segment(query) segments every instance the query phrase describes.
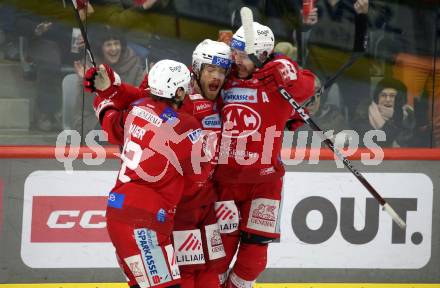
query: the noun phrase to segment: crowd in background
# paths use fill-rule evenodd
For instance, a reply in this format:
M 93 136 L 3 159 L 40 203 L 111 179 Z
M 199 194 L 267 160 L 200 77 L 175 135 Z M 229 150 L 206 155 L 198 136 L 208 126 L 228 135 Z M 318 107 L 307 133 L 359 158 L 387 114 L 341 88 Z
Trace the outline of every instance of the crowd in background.
M 197 43 L 204 38 L 216 39 L 220 30 L 235 30 L 240 24 L 238 9 L 243 5 L 253 9 L 255 19 L 270 26 L 274 32 L 278 41 L 275 50 L 297 60 L 301 66 L 312 70 L 321 79 L 321 86 L 350 56 L 354 35 L 354 21 L 358 13 L 351 0 L 317 0 L 311 13 L 306 19 L 302 13 L 302 1 L 274 0 L 191 1 L 153 0 L 92 0 L 88 3 L 79 0 L 81 18 L 87 29 L 93 52 L 98 63 L 107 63 L 119 74 L 124 82 L 138 85 L 150 66 L 159 59 L 168 58 L 190 63 L 191 52 Z M 410 1 L 378 1 L 370 0 L 368 10 L 369 41 L 366 52 L 331 86 L 322 95 L 318 94 L 305 106 L 324 131 L 333 130 L 334 135 L 351 129 L 359 133 L 361 146 L 363 135 L 370 130 L 383 130 L 388 138 L 378 144 L 385 147 L 440 147 L 440 13 L 440 9 L 434 0 Z M 91 99 L 81 86 L 82 77 L 90 62 L 87 58 L 70 0 L 19 1 L 5 0 L 0 2 L 0 73 L 15 63 L 22 72 L 13 84 L 0 81 L 0 85 L 20 85 L 25 82 L 32 86 L 32 94 L 19 96 L 31 99 L 29 127 L 21 132 L 25 134 L 37 133 L 55 135 L 64 129 L 77 129 L 83 137 L 92 129 L 99 129 L 91 108 Z M 0 136 L 8 134 L 11 129 L 0 124 Z M 0 93 L 0 98 L 8 97 Z

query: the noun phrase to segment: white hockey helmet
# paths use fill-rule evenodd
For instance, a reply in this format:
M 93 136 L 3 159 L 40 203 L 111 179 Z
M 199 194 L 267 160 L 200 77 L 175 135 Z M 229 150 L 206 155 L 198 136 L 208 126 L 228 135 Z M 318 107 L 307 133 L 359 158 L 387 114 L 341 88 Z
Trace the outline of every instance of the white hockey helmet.
M 226 44 L 222 42 L 215 41 L 208 39 L 203 40 L 195 49 L 192 56 L 192 69 L 195 74 L 199 76 L 203 64 L 210 64 L 218 66 L 226 69 L 227 71 L 231 65 L 231 51 L 230 47 Z
M 261 60 L 261 57 L 265 51 L 266 52 L 266 56 L 272 53 L 274 48 L 274 35 L 271 29 L 267 26 L 262 25 L 257 22 L 253 22 L 255 55 Z M 237 49 L 241 51 L 245 51 L 245 43 L 244 30 L 242 25 L 234 34 L 231 43 L 231 49 Z
M 164 98 L 171 99 L 175 97 L 177 89 L 181 87 L 184 89 L 185 93 L 189 93 L 189 85 L 191 78 L 189 69 L 182 63 L 172 60 L 165 59 L 158 62 L 152 67 L 148 75 L 148 83 L 152 94 L 158 97 L 162 97 Z

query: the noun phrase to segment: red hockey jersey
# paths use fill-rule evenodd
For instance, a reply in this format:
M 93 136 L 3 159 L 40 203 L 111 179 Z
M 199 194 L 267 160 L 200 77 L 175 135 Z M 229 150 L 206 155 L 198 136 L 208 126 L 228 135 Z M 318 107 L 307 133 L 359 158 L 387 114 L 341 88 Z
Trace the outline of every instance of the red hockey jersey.
M 209 189 L 210 183 L 215 166 L 215 157 L 220 140 L 221 124 L 219 113 L 216 108 L 217 103 L 209 100 L 198 94 L 195 94 L 186 96 L 183 104 L 179 111 L 193 116 L 199 123 L 203 130 L 202 147 L 197 147 L 192 150 L 191 161 L 192 169 L 186 169 L 184 176 L 185 180 L 184 183 L 185 187 L 182 198 L 182 202 L 190 203 L 196 207 L 207 203 L 211 203 L 216 196 L 213 193 L 213 189 Z M 119 87 L 117 96 L 115 100 L 126 101 L 133 101 L 144 97 L 148 97 L 149 92 L 148 85 L 148 78 L 146 75 L 141 85 L 137 88 L 124 83 Z M 109 135 L 109 139 L 115 141 L 113 135 L 117 136 L 123 133 L 117 129 L 118 125 L 111 124 L 107 129 L 115 131 Z M 204 193 L 199 193 L 204 185 Z
M 191 153 L 194 145 L 199 142 L 201 134 L 200 124 L 190 115 L 178 112 L 165 103 L 148 97 L 139 100 L 126 111 L 108 110 L 102 120 L 102 126 L 111 139 L 120 139 L 123 130 L 123 149 L 121 156 L 123 161 L 116 184 L 109 196 L 107 216 L 122 219 L 138 220 L 155 218 L 166 219 L 167 213 L 173 212 L 182 195 L 184 184 L 184 174 L 191 170 Z
M 200 167 L 200 171 L 194 171 L 194 173 L 185 175 L 185 189 L 182 198 L 182 202 L 185 207 L 192 205 L 196 207 L 215 201 L 216 197 L 214 190 L 209 188 L 212 184 L 211 181 L 214 171 L 216 162 L 215 158 L 217 153 L 218 143 L 220 142 L 221 122 L 219 114 L 216 107 L 217 103 L 209 100 L 198 94 L 194 94 L 186 97 L 181 110 L 193 116 L 200 123 L 203 130 L 202 149 L 197 154 L 199 155 L 193 155 L 192 160 L 194 167 Z M 196 159 L 201 156 L 200 160 Z M 203 192 L 199 191 L 203 188 Z
M 280 157 L 280 152 L 282 147 L 283 131 L 287 121 L 291 119 L 297 120 L 301 119 L 287 101 L 277 91 L 278 86 L 282 85 L 294 98 L 298 103 L 302 103 L 314 94 L 314 75 L 309 71 L 300 69 L 297 64 L 288 58 L 280 56 L 265 64 L 262 68 L 257 70 L 250 79 L 240 79 L 236 77 L 234 71 L 223 88 L 219 102 L 221 108 L 222 130 L 222 138 L 217 169 L 215 176 L 216 180 L 221 182 L 242 183 L 253 183 L 266 182 L 284 175 L 284 169 Z

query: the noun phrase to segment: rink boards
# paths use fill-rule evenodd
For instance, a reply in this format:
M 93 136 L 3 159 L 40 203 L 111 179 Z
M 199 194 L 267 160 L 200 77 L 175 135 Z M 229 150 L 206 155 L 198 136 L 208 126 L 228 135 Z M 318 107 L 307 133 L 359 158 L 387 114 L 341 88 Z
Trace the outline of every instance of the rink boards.
M 256 283 L 253 288 L 325 288 L 438 288 L 440 284 L 421 284 L 399 283 L 392 284 L 390 283 L 350 283 L 280 283 L 276 284 L 272 283 Z M 54 284 L 0 284 L 0 288 L 127 288 L 126 283 L 60 283 Z
M 297 288 L 370 287 L 440 287 L 440 237 L 439 233 L 440 207 L 439 193 L 440 177 L 439 160 L 425 160 L 387 160 L 378 165 L 369 166 L 357 161 L 353 161 L 368 180 L 407 220 L 407 229 L 403 231 L 393 224 L 387 214 L 380 210 L 376 202 L 351 174 L 337 166 L 334 160 L 320 160 L 317 165 L 305 160 L 296 165 L 288 165 L 284 181 L 281 223 L 282 237 L 278 242 L 270 244 L 268 267 L 254 287 L 293 287 Z M 106 194 L 113 185 L 119 163 L 114 159 L 109 159 L 98 165 L 85 165 L 83 159 L 74 160 L 72 173 L 67 173 L 61 163 L 50 157 L 40 155 L 33 158 L 0 158 L 0 238 L 2 244 L 0 250 L 0 288 L 25 287 L 57 287 L 64 288 L 95 287 L 102 288 L 125 287 L 124 278 L 118 268 L 105 228 L 104 214 Z

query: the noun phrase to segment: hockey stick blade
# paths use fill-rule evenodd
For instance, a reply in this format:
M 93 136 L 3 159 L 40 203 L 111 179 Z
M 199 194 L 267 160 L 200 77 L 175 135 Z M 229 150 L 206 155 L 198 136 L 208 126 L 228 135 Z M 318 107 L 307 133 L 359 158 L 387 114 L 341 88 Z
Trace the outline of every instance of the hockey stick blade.
M 257 57 L 255 53 L 254 41 L 253 20 L 253 14 L 251 9 L 247 7 L 242 7 L 240 11 L 241 20 L 244 32 L 245 44 L 245 51 L 248 55 L 249 57 L 256 66 L 260 68 L 262 67 L 262 64 Z
M 77 2 L 76 0 L 72 0 L 73 6 L 75 13 L 75 17 L 78 23 L 85 45 L 86 50 L 92 64 L 95 68 L 97 66 L 90 46 L 86 31 L 82 21 L 79 14 Z
M 241 20 L 244 31 L 245 41 L 245 50 L 247 54 L 255 54 L 254 43 L 253 22 L 253 15 L 251 10 L 247 7 L 242 7 L 240 11 Z
M 345 166 L 359 181 L 368 191 L 379 203 L 383 208 L 387 212 L 400 228 L 405 229 L 406 225 L 405 223 L 394 210 L 383 198 L 376 190 L 356 168 L 352 165 L 351 161 L 344 157 L 342 153 L 337 149 L 332 141 L 324 136 L 323 132 L 304 110 L 283 87 L 279 87 L 278 90 L 282 97 L 289 102 L 289 103 L 301 117 L 305 123 L 307 123 L 314 131 L 318 132 L 321 137 L 323 141 L 335 154 L 343 163 Z
M 400 228 L 404 229 L 406 228 L 406 224 L 399 216 L 394 210 L 388 203 L 385 203 L 383 206 L 383 210 L 384 210 L 392 217 L 393 221 L 395 221 Z

